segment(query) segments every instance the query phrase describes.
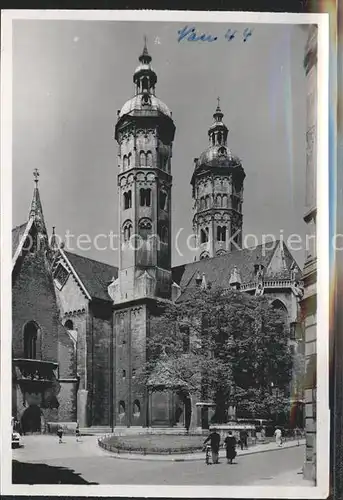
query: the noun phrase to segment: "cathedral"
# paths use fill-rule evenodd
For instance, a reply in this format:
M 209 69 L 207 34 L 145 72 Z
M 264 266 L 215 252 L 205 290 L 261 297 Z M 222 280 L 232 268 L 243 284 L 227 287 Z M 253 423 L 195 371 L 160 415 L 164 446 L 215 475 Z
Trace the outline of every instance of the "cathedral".
M 78 421 L 81 428 L 106 429 L 121 426 L 157 427 L 173 425 L 177 398 L 166 398 L 163 392 L 151 392 L 135 383 L 135 371 L 144 363 L 146 355 L 145 341 L 149 333 L 149 319 L 156 314 L 160 304 L 178 300 L 186 290 L 201 285 L 231 287 L 256 296 L 266 295 L 275 306 L 283 311 L 293 351 L 302 348 L 302 338 L 298 338 L 299 302 L 302 296 L 301 271 L 284 242 L 279 241 L 251 248 L 242 248 L 243 220 L 243 191 L 246 174 L 239 158 L 233 155 L 228 146 L 228 133 L 219 99 L 208 132 L 208 146 L 194 161 L 193 175 L 190 180 L 193 203 L 193 228 L 198 248 L 195 261 L 175 267 L 171 266 L 172 248 L 171 228 L 172 208 L 172 157 L 175 126 L 171 111 L 156 95 L 157 76 L 151 65 L 152 59 L 145 45 L 133 77 L 135 93 L 118 112 L 114 138 L 118 146 L 117 204 L 120 226 L 119 267 L 94 260 L 69 251 L 62 245 L 58 246 L 54 230 L 49 242 L 38 187 L 38 172 L 35 173 L 35 185 L 28 221 L 12 231 L 13 253 L 12 285 L 13 317 L 12 345 L 13 349 L 13 417 L 21 421 L 27 432 L 47 431 L 57 422 L 65 424 Z M 192 401 L 191 426 L 198 426 L 195 409 L 197 401 Z

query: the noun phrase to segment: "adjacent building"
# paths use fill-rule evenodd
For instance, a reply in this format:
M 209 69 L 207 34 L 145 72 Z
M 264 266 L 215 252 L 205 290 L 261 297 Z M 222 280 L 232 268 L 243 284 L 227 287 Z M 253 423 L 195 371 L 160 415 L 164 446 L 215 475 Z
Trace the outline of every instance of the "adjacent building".
M 301 304 L 304 325 L 305 339 L 306 374 L 305 381 L 305 418 L 306 440 L 306 454 L 304 468 L 304 477 L 310 479 L 316 479 L 316 388 L 317 384 L 316 380 L 317 324 L 316 312 L 317 308 L 317 288 L 316 221 L 316 189 L 317 155 L 317 50 L 318 25 L 310 25 L 304 61 L 307 81 L 307 129 L 306 133 L 307 155 L 306 178 L 306 210 L 304 219 L 308 226 L 308 235 L 306 249 L 306 256 L 303 273 L 304 287 L 304 296 Z

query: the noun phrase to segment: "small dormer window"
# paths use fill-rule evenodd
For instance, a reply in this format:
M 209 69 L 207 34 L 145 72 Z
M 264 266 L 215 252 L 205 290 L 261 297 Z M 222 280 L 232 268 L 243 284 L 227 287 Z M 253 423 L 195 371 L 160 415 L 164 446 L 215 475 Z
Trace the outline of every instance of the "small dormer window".
M 65 284 L 69 276 L 69 272 L 67 268 L 61 263 L 60 262 L 54 272 L 54 280 L 56 285 L 59 290 L 61 290 Z
M 226 153 L 226 148 L 224 147 L 220 147 L 218 151 L 220 155 L 225 155 Z

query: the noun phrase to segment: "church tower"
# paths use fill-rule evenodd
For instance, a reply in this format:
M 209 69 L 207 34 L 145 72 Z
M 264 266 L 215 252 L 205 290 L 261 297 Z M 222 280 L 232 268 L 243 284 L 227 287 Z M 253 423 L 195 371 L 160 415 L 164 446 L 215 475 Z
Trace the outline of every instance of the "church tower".
M 209 146 L 200 156 L 194 160 L 195 167 L 191 182 L 192 186 L 193 208 L 194 213 L 193 220 L 193 230 L 197 238 L 197 259 L 202 259 L 224 254 L 242 247 L 242 229 L 243 217 L 242 213 L 243 195 L 243 186 L 245 173 L 240 161 L 237 157 L 233 156 L 227 145 L 228 129 L 223 121 L 223 115 L 218 97 L 218 105 L 213 116 L 214 120 L 208 131 Z
M 167 298 L 171 297 L 171 186 L 172 182 L 171 169 L 172 143 L 174 138 L 175 128 L 169 108 L 155 95 L 157 76 L 151 65 L 151 59 L 145 43 L 143 52 L 139 58 L 139 64 L 133 75 L 135 90 L 135 96 L 127 101 L 119 112 L 115 132 L 115 138 L 118 144 L 118 203 L 120 238 L 120 250 L 119 273 L 116 295 L 118 301 L 126 301 L 146 296 Z
M 109 285 L 108 292 L 113 300 L 114 314 L 114 377 L 113 426 L 153 425 L 155 419 L 167 419 L 169 415 L 154 414 L 155 402 L 148 398 L 147 387 L 139 385 L 136 375 L 146 359 L 146 339 L 149 334 L 150 318 L 155 315 L 160 301 L 171 300 L 172 290 L 171 265 L 171 188 L 172 184 L 171 167 L 172 147 L 175 131 L 171 113 L 168 108 L 156 95 L 157 76 L 151 65 L 151 59 L 145 42 L 144 48 L 133 76 L 135 95 L 126 102 L 118 114 L 115 130 L 115 139 L 118 144 L 118 203 L 120 242 L 118 278 Z

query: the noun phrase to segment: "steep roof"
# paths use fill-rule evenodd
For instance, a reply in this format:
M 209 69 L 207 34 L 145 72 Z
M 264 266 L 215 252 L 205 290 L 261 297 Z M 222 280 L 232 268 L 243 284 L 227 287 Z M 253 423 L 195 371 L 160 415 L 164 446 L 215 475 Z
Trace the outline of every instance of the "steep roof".
M 108 301 L 112 301 L 107 292 L 107 288 L 113 278 L 117 279 L 118 273 L 118 268 L 105 263 L 66 251 L 64 253 L 71 264 L 86 289 L 92 298 L 94 298 Z
M 213 285 L 225 288 L 229 286 L 230 275 L 235 265 L 239 270 L 242 283 L 250 282 L 255 280 L 255 274 L 254 265 L 258 263 L 264 266 L 266 272 L 265 277 L 289 278 L 291 267 L 295 261 L 284 243 L 282 243 L 284 253 L 285 269 L 275 272 L 268 272 L 267 268 L 271 261 L 275 251 L 281 242 L 277 241 L 273 245 L 269 243 L 250 248 L 245 248 L 241 250 L 236 250 L 221 256 L 214 257 L 175 267 L 172 270 L 173 280 L 180 285 L 182 292 L 188 287 L 195 285 L 195 280 L 199 271 L 200 276 L 205 272 L 206 280 Z
M 12 229 L 12 257 L 14 257 L 14 256 L 23 236 L 28 223 L 26 222 Z

